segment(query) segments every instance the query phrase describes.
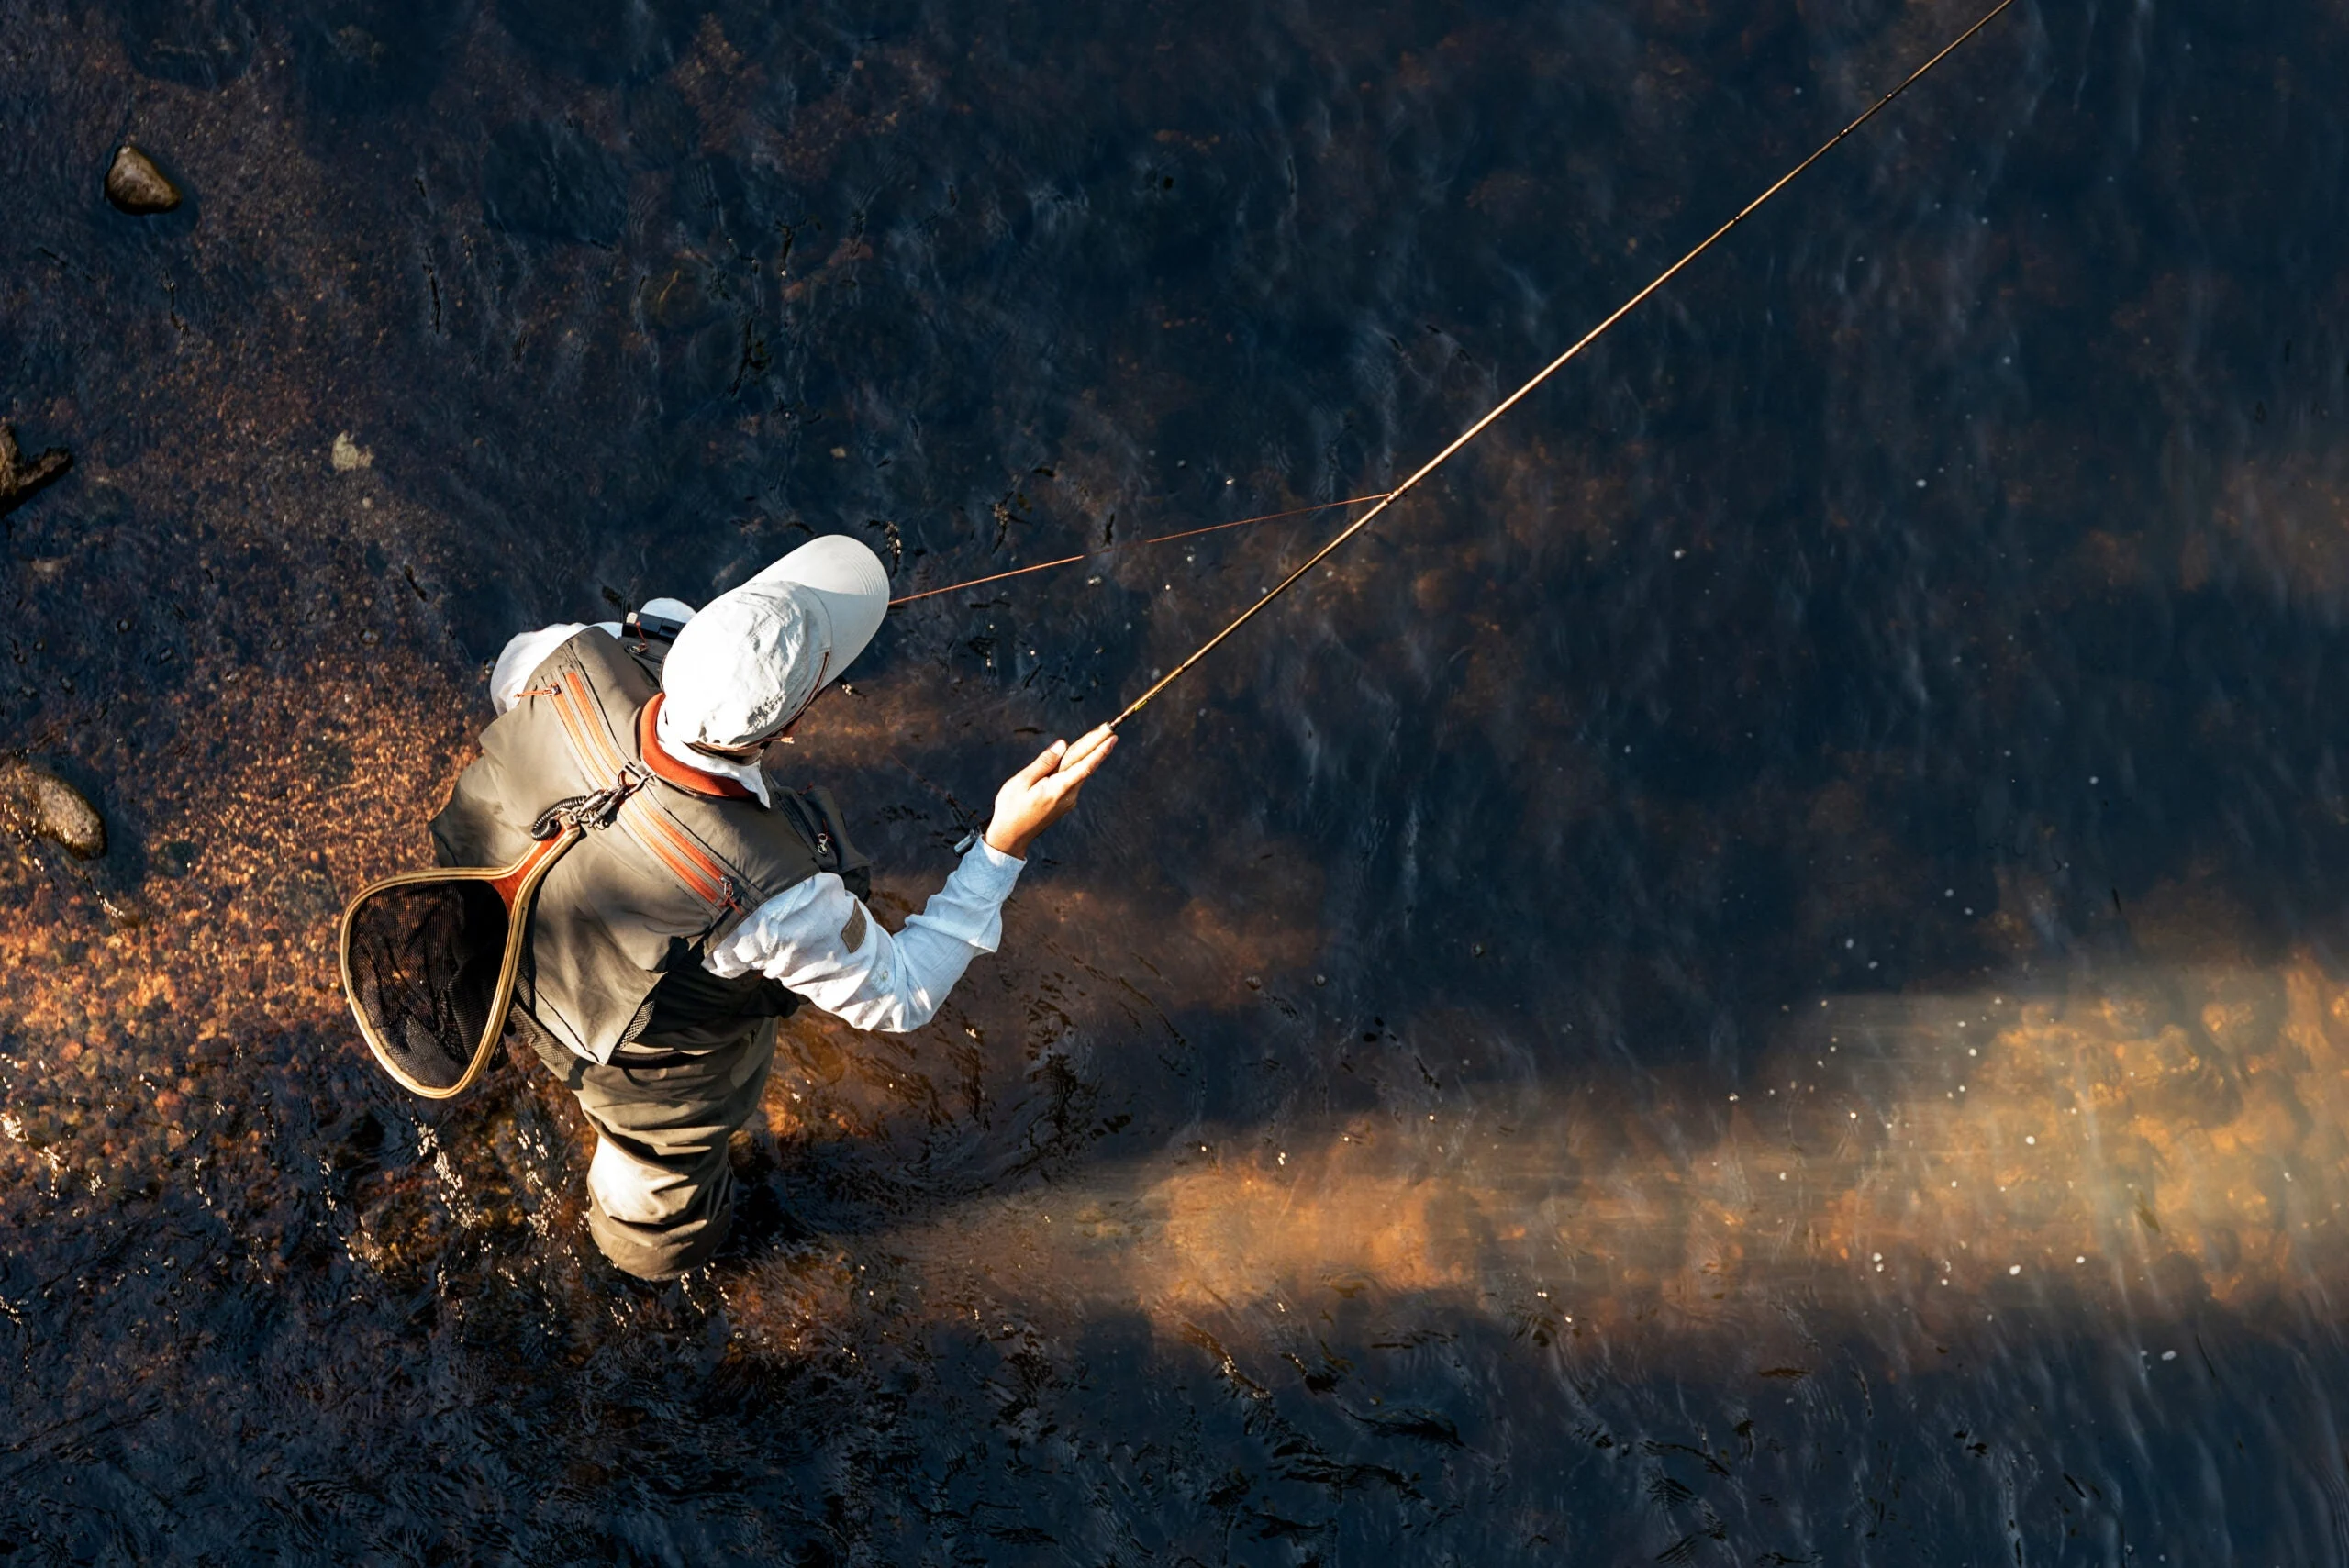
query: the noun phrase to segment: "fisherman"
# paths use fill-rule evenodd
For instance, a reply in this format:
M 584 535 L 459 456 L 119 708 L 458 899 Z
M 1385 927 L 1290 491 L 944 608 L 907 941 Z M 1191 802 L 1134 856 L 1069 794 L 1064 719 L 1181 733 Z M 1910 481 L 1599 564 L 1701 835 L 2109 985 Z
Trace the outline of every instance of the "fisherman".
M 552 868 L 539 895 L 509 1028 L 576 1096 L 598 1139 L 587 1175 L 590 1232 L 620 1269 L 647 1279 L 672 1278 L 709 1260 L 727 1234 L 733 1202 L 729 1139 L 758 1108 L 774 1059 L 777 1021 L 806 1001 L 862 1029 L 906 1032 L 928 1023 L 973 958 L 997 947 L 1001 909 L 1038 835 L 1074 807 L 1080 789 L 1117 743 L 1108 727 L 1051 746 L 1001 786 L 985 832 L 973 836 L 945 885 L 894 935 L 868 912 L 869 861 L 853 848 L 829 793 L 786 789 L 763 761 L 876 633 L 888 604 L 887 576 L 874 553 L 854 539 L 828 535 L 802 546 L 697 612 L 675 600 L 653 600 L 627 623 L 558 624 L 512 639 L 490 675 L 495 718 L 431 831 L 441 865 L 503 866 L 525 852 L 549 808 L 618 782 L 621 805 Z

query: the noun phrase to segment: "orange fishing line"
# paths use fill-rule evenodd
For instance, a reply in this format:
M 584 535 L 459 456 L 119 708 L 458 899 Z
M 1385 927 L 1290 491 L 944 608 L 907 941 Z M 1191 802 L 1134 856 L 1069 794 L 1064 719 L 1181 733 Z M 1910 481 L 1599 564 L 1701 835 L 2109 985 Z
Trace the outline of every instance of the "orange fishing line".
M 1381 495 L 1369 495 L 1326 503 L 1203 527 L 1106 547 L 1102 550 L 1063 557 L 943 586 L 918 592 L 889 600 L 890 608 L 934 595 L 947 594 L 1032 573 L 1109 555 L 1120 550 L 1174 540 L 1272 520 L 1300 516 L 1385 498 Z

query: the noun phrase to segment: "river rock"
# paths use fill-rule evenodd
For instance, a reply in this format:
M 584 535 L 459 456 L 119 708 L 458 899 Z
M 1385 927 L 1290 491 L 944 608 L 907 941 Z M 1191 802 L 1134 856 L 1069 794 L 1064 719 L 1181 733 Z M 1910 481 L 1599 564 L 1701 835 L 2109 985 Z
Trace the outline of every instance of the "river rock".
M 127 143 L 119 149 L 106 178 L 105 190 L 109 201 L 120 210 L 136 216 L 169 212 L 181 205 L 182 194 L 146 154 Z
M 50 840 L 80 860 L 104 855 L 106 843 L 104 821 L 95 807 L 72 785 L 43 768 L 20 759 L 0 759 L 0 823 L 21 834 Z
M 0 517 L 11 512 L 31 495 L 66 472 L 72 466 L 72 453 L 64 448 L 49 449 L 28 462 L 21 456 L 12 427 L 0 423 Z

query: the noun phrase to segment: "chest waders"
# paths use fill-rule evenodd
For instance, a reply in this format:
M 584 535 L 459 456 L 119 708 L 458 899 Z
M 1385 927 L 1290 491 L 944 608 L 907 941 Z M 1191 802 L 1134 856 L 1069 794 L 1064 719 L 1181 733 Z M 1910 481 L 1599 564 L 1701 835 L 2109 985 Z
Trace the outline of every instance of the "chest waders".
M 629 1041 L 787 1013 L 798 999 L 756 973 L 727 981 L 705 970 L 703 956 L 763 902 L 819 871 L 837 873 L 859 899 L 869 895 L 869 861 L 852 846 L 829 794 L 786 790 L 769 778 L 772 810 L 733 781 L 684 767 L 658 746 L 660 647 L 621 642 L 590 628 L 562 646 L 531 674 L 519 702 L 483 732 L 481 757 L 467 768 L 431 828 L 440 869 L 399 874 L 364 888 L 344 911 L 339 940 L 342 981 L 360 1030 L 374 1058 L 400 1085 L 429 1098 L 451 1098 L 479 1078 L 518 1004 L 573 1053 L 600 1063 Z

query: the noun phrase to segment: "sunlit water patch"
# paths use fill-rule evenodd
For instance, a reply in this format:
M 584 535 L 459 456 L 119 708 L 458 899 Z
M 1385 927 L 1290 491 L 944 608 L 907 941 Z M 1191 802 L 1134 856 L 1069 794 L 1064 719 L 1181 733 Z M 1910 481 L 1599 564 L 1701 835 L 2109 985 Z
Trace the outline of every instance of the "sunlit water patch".
M 1167 1325 L 1193 1313 L 1309 1314 L 1336 1291 L 1423 1293 L 1556 1335 L 1631 1328 L 1704 1340 L 1741 1335 L 1790 1289 L 1818 1313 L 1852 1321 L 1903 1314 L 1946 1338 L 2005 1307 L 2126 1327 L 2142 1316 L 2175 1321 L 2211 1300 L 2251 1311 L 2322 1309 L 2349 1269 L 2341 1207 L 2349 1172 L 2349 991 L 2305 955 L 2275 968 L 2142 967 L 2061 985 L 1945 995 L 1832 998 L 1798 1021 L 1743 1090 L 1698 1104 L 1676 1084 L 1635 1095 L 1605 1080 L 1564 1095 L 1483 1084 L 1452 1114 L 1365 1116 L 1336 1128 L 1295 1126 L 1275 1135 L 1220 1129 L 1173 1153 L 1165 1170 L 1107 1173 L 953 1216 L 949 1228 L 980 1256 L 1014 1239 L 1051 1290 L 1139 1307 Z M 959 1242 L 930 1238 L 942 1269 Z

